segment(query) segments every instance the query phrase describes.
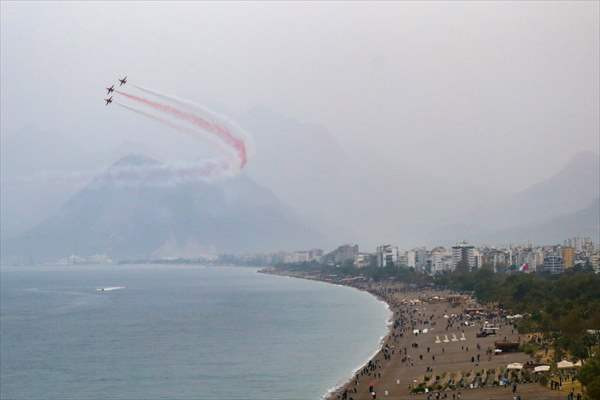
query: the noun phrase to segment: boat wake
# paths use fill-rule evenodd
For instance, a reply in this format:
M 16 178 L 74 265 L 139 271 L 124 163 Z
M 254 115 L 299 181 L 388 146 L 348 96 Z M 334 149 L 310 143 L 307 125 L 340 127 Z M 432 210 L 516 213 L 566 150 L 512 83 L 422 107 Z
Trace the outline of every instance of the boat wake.
M 125 289 L 125 287 L 124 287 L 118 286 L 120 287 L 111 287 L 97 288 L 96 290 L 99 292 L 113 291 L 116 290 Z

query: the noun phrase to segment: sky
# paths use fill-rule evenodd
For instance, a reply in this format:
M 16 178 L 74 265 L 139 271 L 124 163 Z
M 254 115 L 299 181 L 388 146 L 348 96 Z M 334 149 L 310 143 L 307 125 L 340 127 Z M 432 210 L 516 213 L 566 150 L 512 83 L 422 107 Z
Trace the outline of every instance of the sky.
M 212 152 L 143 120 L 103 104 L 103 89 L 124 74 L 132 81 L 208 105 L 235 118 L 256 107 L 266 107 L 292 119 L 325 127 L 348 156 L 369 165 L 409 166 L 437 179 L 454 181 L 468 192 L 471 183 L 494 193 L 516 192 L 550 176 L 581 151 L 600 152 L 599 92 L 600 7 L 598 2 L 336 2 L 326 3 L 304 2 L 128 2 L 1 2 L 1 116 L 3 228 L 16 232 L 42 218 L 84 183 L 58 186 L 45 181 L 45 174 L 101 170 L 133 147 L 164 159 L 192 158 Z

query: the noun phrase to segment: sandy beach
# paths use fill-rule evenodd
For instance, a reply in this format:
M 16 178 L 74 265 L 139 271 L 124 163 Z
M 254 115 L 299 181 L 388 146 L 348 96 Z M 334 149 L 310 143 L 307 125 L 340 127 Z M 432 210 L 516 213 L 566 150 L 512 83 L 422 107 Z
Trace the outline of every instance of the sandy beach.
M 393 320 L 388 334 L 383 340 L 381 350 L 351 377 L 346 384 L 329 394 L 327 400 L 418 399 L 462 399 L 497 400 L 560 399 L 566 396 L 564 392 L 550 390 L 538 383 L 517 383 L 536 378 L 523 379 L 523 374 L 515 376 L 513 371 L 506 371 L 507 364 L 534 362 L 527 354 L 520 352 L 495 353 L 495 341 L 518 343 L 522 339 L 505 317 L 490 318 L 489 313 L 485 319 L 478 316 L 477 309 L 485 311 L 468 296 L 459 296 L 454 293 L 429 289 L 423 291 L 408 287 L 401 283 L 376 283 L 355 279 L 339 280 L 331 276 L 327 277 L 281 271 L 266 271 L 273 273 L 346 285 L 369 292 L 387 303 L 393 313 Z M 484 337 L 476 336 L 485 322 L 498 328 L 497 334 Z M 428 388 L 425 393 L 414 393 L 414 389 L 419 388 L 424 391 Z M 502 377 L 509 378 L 502 386 Z

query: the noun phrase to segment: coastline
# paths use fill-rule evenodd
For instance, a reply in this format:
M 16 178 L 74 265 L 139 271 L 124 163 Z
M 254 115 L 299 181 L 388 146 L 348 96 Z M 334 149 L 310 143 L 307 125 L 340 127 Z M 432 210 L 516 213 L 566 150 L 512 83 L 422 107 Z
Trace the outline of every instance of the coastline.
M 286 277 L 309 280 L 340 286 L 348 287 L 371 295 L 384 304 L 388 311 L 388 319 L 385 321 L 387 330 L 385 335 L 380 337 L 377 349 L 367 359 L 352 370 L 349 377 L 343 378 L 342 382 L 337 383 L 325 392 L 321 397 L 322 400 L 333 400 L 341 393 L 352 383 L 353 379 L 357 374 L 379 356 L 385 344 L 391 337 L 393 330 L 393 322 L 398 318 L 389 302 L 379 293 L 367 289 L 341 282 L 323 279 L 313 276 L 301 274 L 293 274 L 288 271 L 283 271 L 272 268 L 257 269 L 257 273 L 261 273 Z
M 361 276 L 346 278 L 334 274 L 326 275 L 317 271 L 265 268 L 256 272 L 316 281 L 342 286 L 347 286 L 370 294 L 386 305 L 391 314 L 387 327 L 387 333 L 380 340 L 377 348 L 368 360 L 353 371 L 343 383 L 337 383 L 322 396 L 322 400 L 372 400 L 378 398 L 392 398 L 396 400 L 423 399 L 448 399 L 479 400 L 483 399 L 510 400 L 518 393 L 523 400 L 551 400 L 564 398 L 562 392 L 552 391 L 526 375 L 510 373 L 506 366 L 515 362 L 533 366 L 531 357 L 520 351 L 495 354 L 496 341 L 521 342 L 522 336 L 515 332 L 512 322 L 501 316 L 496 308 L 481 306 L 471 296 L 426 286 L 420 287 L 394 280 L 374 281 Z M 482 337 L 477 334 L 487 321 L 499 328 L 495 336 Z M 512 384 L 503 384 L 500 380 L 507 380 Z

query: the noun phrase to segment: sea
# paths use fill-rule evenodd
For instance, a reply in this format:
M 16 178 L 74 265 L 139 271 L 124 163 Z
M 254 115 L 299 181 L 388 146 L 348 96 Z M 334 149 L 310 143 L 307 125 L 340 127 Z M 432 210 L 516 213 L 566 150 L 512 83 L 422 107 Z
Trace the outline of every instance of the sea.
M 385 334 L 391 313 L 386 305 L 367 293 L 352 288 L 305 280 L 259 273 L 257 268 L 186 265 L 79 265 L 75 266 L 0 266 L 0 399 L 149 399 L 265 400 L 321 399 L 330 390 L 350 378 L 353 372 L 373 355 Z M 113 288 L 101 292 L 97 288 Z

